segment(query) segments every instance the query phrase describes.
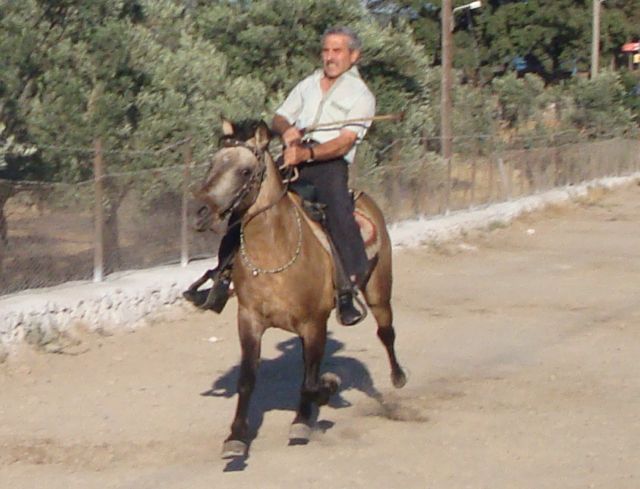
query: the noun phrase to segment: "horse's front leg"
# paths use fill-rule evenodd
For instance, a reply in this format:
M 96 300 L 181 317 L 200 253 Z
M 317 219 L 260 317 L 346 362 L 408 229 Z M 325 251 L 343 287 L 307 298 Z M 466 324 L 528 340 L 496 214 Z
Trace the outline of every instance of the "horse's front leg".
M 308 442 L 311 432 L 313 409 L 314 404 L 321 406 L 328 402 L 331 395 L 337 391 L 338 383 L 336 376 L 325 375 L 321 377 L 319 374 L 326 343 L 326 322 L 307 327 L 300 335 L 303 348 L 304 372 L 304 377 L 301 390 L 301 397 L 297 413 L 291 427 L 289 439 L 291 444 L 300 444 Z
M 242 355 L 238 383 L 238 401 L 235 416 L 231 426 L 231 433 L 224 443 L 222 454 L 223 458 L 241 457 L 246 456 L 249 443 L 249 437 L 248 415 L 250 400 L 255 384 L 260 355 L 261 339 L 263 331 L 257 324 L 256 320 L 251 318 L 248 313 L 241 310 L 239 314 L 238 324 Z

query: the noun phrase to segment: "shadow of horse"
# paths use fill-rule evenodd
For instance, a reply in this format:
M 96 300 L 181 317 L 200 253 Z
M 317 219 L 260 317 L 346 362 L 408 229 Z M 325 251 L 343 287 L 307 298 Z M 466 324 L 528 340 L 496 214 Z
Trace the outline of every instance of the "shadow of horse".
M 301 341 L 295 337 L 278 343 L 276 347 L 281 353 L 277 358 L 261 360 L 258 372 L 258 379 L 249 412 L 249 422 L 251 429 L 251 440 L 255 439 L 263 422 L 265 414 L 272 410 L 289 410 L 295 413 L 298 407 L 300 387 L 303 380 L 303 373 L 299 366 L 303 363 Z M 326 344 L 323 366 L 325 371 L 337 375 L 340 379 L 340 386 L 337 393 L 331 397 L 328 406 L 338 409 L 348 407 L 352 404 L 341 395 L 346 391 L 354 389 L 383 404 L 383 395 L 375 387 L 369 371 L 363 363 L 351 357 L 336 355 L 344 348 L 345 344 L 328 336 Z M 202 396 L 231 398 L 236 394 L 238 378 L 240 373 L 240 365 L 236 365 L 216 379 L 209 390 L 201 393 Z M 317 421 L 319 412 L 317 410 L 314 417 L 316 429 L 323 432 L 333 427 L 334 423 L 328 420 Z M 236 463 L 236 470 L 240 470 L 246 466 L 243 462 Z

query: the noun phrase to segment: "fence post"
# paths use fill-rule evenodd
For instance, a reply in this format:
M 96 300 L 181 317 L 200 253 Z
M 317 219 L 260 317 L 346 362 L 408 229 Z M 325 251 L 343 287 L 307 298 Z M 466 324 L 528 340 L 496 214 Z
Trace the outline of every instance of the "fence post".
M 500 176 L 502 182 L 503 194 L 507 200 L 511 200 L 511 181 L 507 172 L 505 168 L 504 161 L 501 155 L 497 159 L 497 163 Z
M 453 157 L 452 154 L 446 159 L 446 179 L 444 199 L 444 213 L 448 214 L 450 210 L 451 197 L 452 177 L 453 170 L 452 165 L 452 161 Z
M 487 198 L 487 202 L 493 202 L 493 196 L 495 185 L 495 181 L 494 162 L 495 154 L 491 154 L 488 159 L 488 183 Z
M 471 170 L 471 186 L 470 197 L 471 201 L 469 206 L 474 206 L 476 203 L 475 199 L 476 199 L 477 172 L 477 160 L 479 156 L 473 158 Z
M 190 168 L 192 160 L 192 153 L 191 140 L 190 136 L 183 146 L 183 160 L 184 164 L 183 173 L 183 187 L 182 202 L 181 225 L 181 266 L 184 267 L 188 264 L 189 260 L 188 226 L 188 208 L 189 198 L 190 176 Z
M 93 282 L 99 282 L 103 281 L 104 275 L 104 208 L 104 168 L 102 144 L 101 137 L 94 140 L 94 193 L 95 197 L 94 216 L 94 265 Z

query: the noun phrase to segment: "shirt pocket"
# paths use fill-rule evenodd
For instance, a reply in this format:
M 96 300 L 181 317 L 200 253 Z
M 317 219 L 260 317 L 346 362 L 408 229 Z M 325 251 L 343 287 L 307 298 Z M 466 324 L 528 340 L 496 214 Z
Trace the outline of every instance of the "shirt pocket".
M 325 103 L 322 113 L 321 121 L 326 123 L 337 122 L 341 122 L 349 118 L 349 113 L 352 107 L 350 105 L 347 100 L 330 100 Z
M 331 100 L 329 104 L 331 111 L 342 116 L 346 116 L 350 112 L 351 108 L 351 104 L 346 103 L 342 101 Z

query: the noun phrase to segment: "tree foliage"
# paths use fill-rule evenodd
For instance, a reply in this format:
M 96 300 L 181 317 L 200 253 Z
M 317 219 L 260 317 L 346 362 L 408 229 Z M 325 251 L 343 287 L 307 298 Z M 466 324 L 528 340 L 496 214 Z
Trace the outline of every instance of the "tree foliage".
M 172 0 L 26 0 L 22 2 L 2 0 L 0 44 L 0 119 L 3 129 L 0 140 L 6 163 L 0 177 L 23 178 L 31 175 L 72 182 L 90 177 L 92 170 L 87 154 L 69 149 L 90 147 L 98 136 L 109 151 L 152 150 L 190 135 L 201 157 L 217 142 L 220 115 L 235 119 L 258 117 L 268 119 L 293 85 L 319 65 L 320 36 L 330 24 L 350 24 L 362 33 L 366 47 L 362 65 L 364 75 L 378 95 L 380 111 L 395 111 L 424 106 L 429 93 L 425 83 L 429 59 L 405 24 L 383 29 L 358 0 L 273 0 L 204 2 Z M 163 165 L 157 158 L 134 158 L 113 158 L 111 164 L 133 169 Z M 392 138 L 398 131 L 380 130 L 379 139 Z M 431 117 L 416 110 L 414 125 Z
M 95 138 L 101 137 L 107 150 L 126 152 L 157 149 L 191 135 L 198 159 L 204 157 L 217 142 L 219 117 L 268 119 L 293 85 L 319 65 L 320 35 L 329 25 L 350 24 L 361 33 L 365 47 L 360 69 L 377 97 L 379 113 L 405 111 L 405 123 L 373 126 L 368 145 L 383 149 L 396 137 L 437 135 L 439 86 L 438 74 L 441 2 L 408 0 L 223 0 L 216 2 L 193 0 L 0 0 L 0 178 L 35 178 L 76 181 L 91 177 L 90 154 L 70 149 L 91 148 Z M 487 0 L 481 10 L 462 10 L 455 16 L 456 64 L 463 82 L 473 81 L 478 90 L 457 88 L 458 103 L 466 105 L 458 120 L 459 128 L 488 127 L 484 122 L 464 122 L 464 114 L 475 114 L 471 119 L 485 122 L 487 117 L 498 117 L 510 127 L 530 119 L 531 103 L 540 104 L 539 79 L 547 85 L 588 66 L 591 0 Z M 609 0 L 603 7 L 603 65 L 624 65 L 618 48 L 623 41 L 637 39 L 640 33 L 640 0 Z M 170 163 L 150 156 L 112 159 L 111 164 L 124 169 L 150 168 Z M 633 108 L 637 101 L 633 79 L 622 77 L 623 94 L 612 99 Z M 500 72 L 515 73 L 513 60 L 520 59 L 541 78 L 496 77 Z M 572 96 L 591 88 L 577 82 L 566 86 Z M 579 99 L 572 107 L 583 107 Z
M 470 74 L 480 72 L 479 81 L 487 82 L 497 75 L 517 68 L 536 73 L 544 78 L 546 82 L 554 82 L 578 71 L 588 71 L 590 59 L 592 20 L 592 0 L 483 0 L 483 7 L 475 10 L 463 9 L 456 14 L 454 20 L 454 40 L 457 52 L 454 61 L 456 67 Z M 434 58 L 435 62 L 439 64 L 441 27 L 440 20 L 441 1 L 422 2 L 414 0 L 368 0 L 367 4 L 371 11 L 383 21 L 393 23 L 402 18 L 406 19 L 414 30 L 416 38 Z M 640 39 L 640 0 L 610 0 L 602 4 L 601 35 L 602 66 L 624 66 L 626 59 L 619 49 L 624 42 Z M 469 0 L 455 0 L 453 5 L 458 7 L 468 4 Z

